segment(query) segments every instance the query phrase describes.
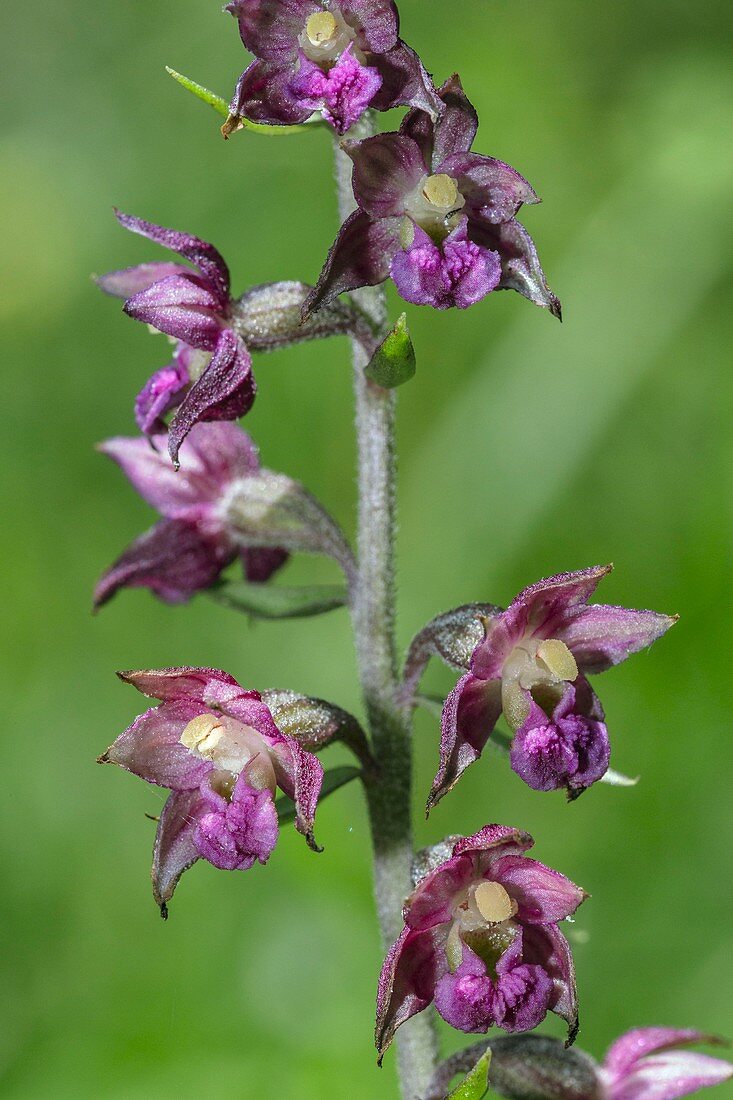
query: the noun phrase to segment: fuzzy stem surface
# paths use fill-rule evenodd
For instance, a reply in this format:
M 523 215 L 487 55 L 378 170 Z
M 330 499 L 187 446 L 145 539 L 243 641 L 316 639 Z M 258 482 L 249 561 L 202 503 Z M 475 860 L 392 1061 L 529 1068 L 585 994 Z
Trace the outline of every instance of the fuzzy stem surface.
M 358 461 L 358 501 L 357 578 L 352 595 L 352 617 L 359 673 L 373 752 L 380 769 L 378 777 L 366 784 L 374 857 L 374 880 L 377 914 L 385 950 L 397 939 L 402 928 L 402 907 L 412 888 L 411 871 L 413 852 L 411 813 L 412 760 L 409 711 L 399 707 L 396 700 L 398 682 L 395 631 L 395 514 L 396 508 L 395 393 L 369 381 L 363 371 L 369 360 L 362 345 L 352 340 Z M 415 1100 L 422 1095 L 436 1066 L 436 1041 L 429 1013 L 423 1013 L 401 1027 L 396 1038 L 400 1084 L 404 1100 Z M 384 290 L 376 286 L 351 293 L 356 305 L 368 317 L 380 340 L 387 332 L 387 311 Z M 335 168 L 341 221 L 356 209 L 351 183 L 352 162 L 335 141 Z M 369 112 L 347 135 L 352 139 L 363 139 L 375 131 Z

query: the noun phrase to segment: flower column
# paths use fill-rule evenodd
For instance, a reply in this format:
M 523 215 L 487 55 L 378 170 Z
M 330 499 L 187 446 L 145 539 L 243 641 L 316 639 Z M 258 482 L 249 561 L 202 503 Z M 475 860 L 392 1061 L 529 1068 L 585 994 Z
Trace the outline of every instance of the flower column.
M 380 765 L 379 777 L 366 787 L 374 851 L 375 895 L 380 928 L 385 947 L 389 947 L 400 933 L 402 907 L 412 888 L 411 872 L 413 855 L 411 815 L 412 762 L 409 711 L 400 710 L 395 701 L 398 686 L 395 635 L 395 604 L 394 579 L 396 470 L 394 436 L 396 394 L 373 383 L 363 373 L 368 361 L 362 346 L 353 341 L 353 353 L 358 459 L 358 578 L 352 601 L 352 617 L 361 686 L 365 701 L 374 754 Z M 431 1018 L 423 1015 L 401 1034 L 398 1046 L 400 1080 L 406 1100 L 419 1095 L 433 1073 L 437 1052 Z M 351 185 L 352 161 L 335 140 L 335 164 L 340 219 L 343 223 L 356 207 Z M 385 335 L 387 314 L 384 291 L 380 286 L 353 291 L 354 300 L 369 318 L 380 336 Z M 358 140 L 375 132 L 369 113 L 349 131 L 349 137 Z

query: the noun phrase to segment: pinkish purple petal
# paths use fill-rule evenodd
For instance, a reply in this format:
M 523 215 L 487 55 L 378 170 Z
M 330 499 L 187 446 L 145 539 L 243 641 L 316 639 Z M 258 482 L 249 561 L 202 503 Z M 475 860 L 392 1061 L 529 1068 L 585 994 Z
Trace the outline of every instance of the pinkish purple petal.
M 229 109 L 232 116 L 243 117 L 259 123 L 274 125 L 291 125 L 305 122 L 313 110 L 293 89 L 294 61 L 288 60 L 284 62 L 266 61 L 257 59 L 240 76 Z
M 557 636 L 566 643 L 573 653 L 579 666 L 586 674 L 599 673 L 623 661 L 630 655 L 648 647 L 674 625 L 678 618 L 650 611 L 636 610 L 606 605 L 593 605 L 570 613 L 566 621 L 558 631 Z
M 435 126 L 432 160 L 432 171 L 438 171 L 437 166 L 447 157 L 453 154 L 468 153 L 476 136 L 478 125 L 478 115 L 465 93 L 459 75 L 455 74 L 441 86 L 438 94 L 444 105 Z
M 451 857 L 425 876 L 405 903 L 404 918 L 407 925 L 415 930 L 423 931 L 451 921 L 456 900 L 467 888 L 475 876 L 475 862 L 470 854 L 459 854 Z
M 298 48 L 298 39 L 309 16 L 322 10 L 322 5 L 316 0 L 230 0 L 225 9 L 237 18 L 242 42 L 249 51 L 259 57 L 270 61 L 285 60 L 296 56 Z
M 154 846 L 152 872 L 153 893 L 156 902 L 160 907 L 162 917 L 167 918 L 167 903 L 171 899 L 182 874 L 200 858 L 194 839 L 198 818 L 205 810 L 205 803 L 199 789 L 172 792 L 166 802 L 159 819 Z
M 386 957 L 379 979 L 377 1001 L 377 1018 L 375 1036 L 380 1062 L 394 1036 L 396 1029 L 416 1014 L 428 1007 L 432 1001 L 435 987 L 446 968 L 444 952 L 445 930 L 441 928 L 421 933 L 406 926 Z
M 289 89 L 302 105 L 312 111 L 322 110 L 325 119 L 333 125 L 338 134 L 344 134 L 361 118 L 381 86 L 382 79 L 377 70 L 370 66 L 364 66 L 353 56 L 353 48 L 349 46 L 334 65 L 325 72 L 316 64 L 301 54 L 297 71 L 292 76 Z
M 305 318 L 343 292 L 384 282 L 388 277 L 392 258 L 400 247 L 399 236 L 399 219 L 382 219 L 375 221 L 359 210 L 351 215 L 342 226 L 329 254 L 316 286 L 305 302 L 302 312 Z
M 390 272 L 399 293 L 406 301 L 420 305 L 429 305 L 441 310 L 455 307 L 463 309 L 476 303 L 497 287 L 500 276 L 500 267 L 497 255 L 478 246 L 467 238 L 467 219 L 463 217 L 458 225 L 439 247 L 422 228 L 413 223 L 414 236 L 411 245 L 405 250 L 398 251 L 392 260 Z
M 142 291 L 147 289 L 155 283 L 169 276 L 190 274 L 190 268 L 171 262 L 153 262 L 138 265 L 124 269 L 111 272 L 95 278 L 96 283 L 102 291 L 112 296 L 126 299 Z
M 354 195 L 361 209 L 374 218 L 400 216 L 404 213 L 406 197 L 418 186 L 428 170 L 418 145 L 410 138 L 394 133 L 384 133 L 358 142 L 348 141 L 342 146 L 354 162 L 353 179 Z
M 255 398 L 256 388 L 252 372 L 250 354 L 241 339 L 230 329 L 223 329 L 220 334 L 210 363 L 203 374 L 187 393 L 169 428 L 168 450 L 174 465 L 178 465 L 178 455 L 182 443 L 194 426 L 201 421 L 235 420 L 249 411 Z
M 126 301 L 124 309 L 128 315 L 194 347 L 213 351 L 222 327 L 219 307 L 216 297 L 201 279 L 192 274 L 170 276 L 156 283 Z
M 287 551 L 276 548 L 249 548 L 241 551 L 241 557 L 244 573 L 248 583 L 265 583 L 290 559 Z
M 396 45 L 399 29 L 399 16 L 394 0 L 341 0 L 339 5 L 346 22 L 357 31 L 357 44 L 366 51 L 381 54 L 387 52 Z
M 651 1055 L 693 1045 L 713 1044 L 718 1045 L 721 1041 L 718 1037 L 709 1035 L 694 1029 L 679 1029 L 660 1027 L 649 1027 L 630 1030 L 616 1040 L 609 1049 L 603 1063 L 603 1068 L 615 1076 L 622 1076 L 630 1072 L 641 1059 Z
M 610 758 L 610 744 L 600 705 L 586 679 L 580 676 L 574 685 L 567 685 L 560 701 L 550 718 L 528 694 L 530 709 L 525 721 L 515 734 L 510 755 L 512 769 L 534 790 L 547 791 L 566 787 L 571 795 L 576 796 L 603 776 L 608 769 Z
M 473 655 L 471 669 L 474 674 L 483 679 L 494 679 L 501 677 L 504 661 L 518 640 L 527 632 L 540 637 L 552 637 L 557 629 L 568 620 L 573 609 L 582 607 L 592 595 L 600 580 L 610 572 L 612 566 L 598 566 L 590 569 L 556 575 L 525 588 L 513 601 L 504 613 L 487 622 L 485 639 L 480 643 Z
M 484 963 L 464 944 L 462 962 L 455 972 L 444 974 L 435 987 L 435 1006 L 439 1014 L 450 1026 L 467 1033 L 485 1033 L 494 1022 L 492 1010 L 494 988 Z
M 733 1067 L 727 1062 L 707 1055 L 690 1052 L 672 1052 L 648 1057 L 643 1060 L 626 1076 L 618 1080 L 611 1081 L 607 1088 L 608 1100 L 674 1100 L 695 1093 L 704 1088 L 721 1084 L 733 1078 Z
M 486 682 L 466 673 L 445 701 L 441 723 L 440 766 L 434 780 L 428 800 L 428 812 L 453 787 L 467 767 L 477 760 L 486 744 L 501 713 L 501 686 L 499 681 Z
M 486 220 L 491 223 L 503 222 L 512 218 L 522 204 L 531 204 L 539 201 L 535 191 L 519 173 L 509 165 L 501 161 L 475 153 L 451 153 L 436 167 L 436 171 L 450 175 L 457 181 L 460 192 L 466 200 L 465 212 L 470 219 Z
M 480 873 L 478 877 L 485 878 L 496 860 L 507 855 L 518 855 L 534 846 L 534 840 L 530 834 L 512 827 L 508 827 L 497 824 L 489 824 L 471 836 L 462 838 L 456 842 L 453 848 L 454 856 L 467 852 L 477 857 Z
M 226 310 L 229 302 L 230 277 L 228 268 L 222 256 L 214 246 L 192 235 L 169 229 L 123 213 L 115 211 L 118 220 L 127 229 L 145 237 L 179 254 L 196 266 L 216 298 L 220 310 Z
M 408 106 L 421 109 L 436 119 L 443 107 L 430 76 L 419 57 L 409 46 L 400 40 L 393 48 L 385 53 L 376 53 L 370 56 L 371 63 L 376 67 L 382 79 L 382 85 L 371 104 L 376 110 L 385 111 L 398 106 Z
M 196 700 L 183 698 L 149 709 L 137 718 L 115 741 L 99 759 L 100 763 L 115 763 L 152 784 L 178 790 L 196 789 L 211 769 L 211 763 L 193 755 L 180 742 L 181 734 L 190 721 L 206 711 L 206 707 Z
M 492 879 L 502 884 L 519 906 L 517 917 L 519 921 L 531 923 L 555 923 L 572 915 L 587 896 L 585 892 L 562 874 L 533 859 L 522 856 L 503 856 L 492 865 Z
M 256 790 L 248 783 L 245 770 L 238 778 L 230 802 L 215 793 L 205 783 L 202 789 L 207 805 L 207 811 L 198 818 L 194 839 L 196 848 L 200 856 L 218 868 L 226 870 L 248 870 L 256 861 L 265 864 L 275 846 L 278 835 L 278 818 L 270 790 Z
M 519 222 L 512 220 L 496 225 L 475 219 L 471 222 L 471 237 L 480 247 L 497 251 L 501 261 L 501 279 L 498 289 L 513 289 L 537 305 L 547 309 L 558 319 L 562 318 L 561 302 L 549 288 L 532 238 Z
M 190 383 L 188 371 L 183 363 L 174 359 L 172 363 L 154 373 L 137 396 L 135 402 L 135 420 L 141 431 L 149 436 L 164 427 L 163 418 L 172 408 L 177 406 Z
M 314 820 L 323 779 L 323 766 L 316 756 L 306 750 L 292 738 L 279 734 L 279 739 L 270 752 L 279 788 L 294 802 L 296 811 L 295 828 L 305 837 L 308 844 L 313 850 L 320 851 L 314 839 Z
M 230 705 L 236 702 L 240 704 L 258 702 L 261 696 L 255 691 L 247 691 L 229 674 L 217 669 L 180 666 L 172 668 L 147 670 L 131 670 L 118 673 L 120 679 L 136 687 L 142 694 L 166 702 L 188 700 L 202 705 L 204 709 L 221 709 L 228 713 Z M 239 717 L 238 712 L 232 712 L 233 717 Z
M 197 527 L 186 521 L 164 519 L 132 542 L 100 579 L 95 589 L 94 598 L 95 609 L 107 603 L 122 587 L 148 587 L 161 599 L 170 603 L 186 602 L 195 593 L 211 586 L 233 556 L 228 548 L 215 541 L 203 537 Z
M 526 924 L 523 929 L 523 957 L 527 963 L 539 965 L 549 974 L 553 982 L 553 990 L 549 1005 L 550 1009 L 566 1021 L 568 1025 L 568 1046 L 574 1042 L 578 1031 L 578 1010 L 577 987 L 573 957 L 567 941 L 555 924 L 535 925 Z

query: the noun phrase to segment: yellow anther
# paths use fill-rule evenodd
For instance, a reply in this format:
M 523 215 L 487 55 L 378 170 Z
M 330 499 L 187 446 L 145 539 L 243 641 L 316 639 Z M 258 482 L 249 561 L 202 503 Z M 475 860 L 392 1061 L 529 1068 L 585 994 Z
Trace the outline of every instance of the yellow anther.
M 509 919 L 517 912 L 517 903 L 510 896 L 500 883 L 492 881 L 484 881 L 477 886 L 474 893 L 474 897 L 476 905 L 483 918 L 490 923 L 500 923 Z
M 211 714 L 203 714 L 189 722 L 181 734 L 179 741 L 188 749 L 207 759 L 213 759 L 217 747 L 224 733 L 224 729 L 219 719 Z
M 537 656 L 545 665 L 556 679 L 564 681 L 574 681 L 578 675 L 578 668 L 574 656 L 564 642 L 558 639 L 547 639 L 540 644 L 537 650 Z
M 315 46 L 325 45 L 333 39 L 337 32 L 337 20 L 328 10 L 311 14 L 306 22 L 305 31 L 307 37 L 311 44 Z
M 459 201 L 459 191 L 455 180 L 447 174 L 439 173 L 428 177 L 423 187 L 423 194 L 425 199 L 434 206 L 448 211 L 453 209 Z

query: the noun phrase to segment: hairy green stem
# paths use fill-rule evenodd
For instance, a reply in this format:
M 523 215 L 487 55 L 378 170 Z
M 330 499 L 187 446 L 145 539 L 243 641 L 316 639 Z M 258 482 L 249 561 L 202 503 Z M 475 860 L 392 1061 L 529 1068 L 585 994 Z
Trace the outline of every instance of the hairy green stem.
M 411 873 L 413 850 L 411 815 L 412 758 L 409 714 L 396 703 L 397 661 L 395 638 L 395 394 L 370 382 L 363 372 L 368 360 L 362 346 L 353 341 L 353 356 L 358 456 L 358 549 L 357 579 L 352 594 L 352 616 L 358 664 L 373 752 L 380 769 L 378 777 L 366 786 L 373 844 L 376 908 L 385 949 L 397 939 L 402 927 L 402 906 L 412 887 Z M 399 1074 L 403 1100 L 415 1100 L 422 1094 L 435 1068 L 436 1052 L 432 1022 L 426 1013 L 403 1025 L 397 1036 Z M 384 291 L 379 287 L 353 292 L 353 298 L 381 337 L 387 333 L 387 313 Z M 355 209 L 351 183 L 352 162 L 336 142 L 335 163 L 341 221 Z M 364 138 L 374 131 L 369 115 L 348 134 L 352 138 Z

